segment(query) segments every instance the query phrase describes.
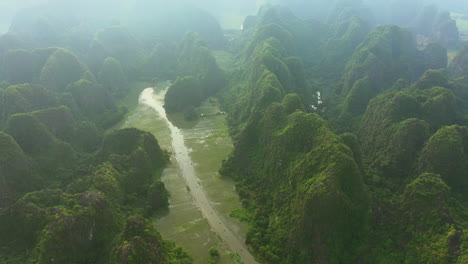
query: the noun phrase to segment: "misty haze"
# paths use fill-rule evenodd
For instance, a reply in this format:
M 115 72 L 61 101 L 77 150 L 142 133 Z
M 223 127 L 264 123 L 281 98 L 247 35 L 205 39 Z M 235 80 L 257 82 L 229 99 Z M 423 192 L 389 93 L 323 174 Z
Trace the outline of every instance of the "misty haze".
M 0 264 L 377 264 L 468 264 L 468 0 L 0 0 Z

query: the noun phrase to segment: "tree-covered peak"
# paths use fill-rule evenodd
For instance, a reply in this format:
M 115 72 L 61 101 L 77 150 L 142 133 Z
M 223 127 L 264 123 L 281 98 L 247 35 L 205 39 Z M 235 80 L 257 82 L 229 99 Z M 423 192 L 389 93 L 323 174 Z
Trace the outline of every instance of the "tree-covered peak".
M 434 131 L 447 125 L 451 125 L 457 122 L 457 99 L 453 92 L 447 88 L 435 86 L 427 89 L 419 89 L 414 87 L 408 88 L 398 92 L 381 95 L 371 100 L 360 124 L 359 133 L 362 148 L 366 156 L 369 165 L 382 171 L 384 178 L 394 182 L 399 182 L 409 177 L 416 168 L 416 160 L 426 142 Z
M 108 57 L 114 57 L 121 63 L 125 71 L 128 76 L 134 76 L 137 72 L 138 67 L 143 62 L 144 50 L 142 44 L 132 33 L 127 27 L 120 25 L 113 25 L 105 28 L 97 32 L 95 36 L 95 51 L 103 60 Z
M 156 139 L 152 134 L 133 128 L 128 128 L 126 129 L 116 130 L 106 136 L 99 154 L 99 156 L 106 157 L 112 155 L 129 156 L 141 150 L 145 152 L 149 159 L 153 161 L 151 166 L 158 168 L 167 163 L 167 156 L 161 149 Z
M 14 140 L 11 136 L 3 132 L 0 132 L 0 140 L 1 148 L 9 151 L 2 152 L 2 154 L 0 158 L 2 164 L 7 164 L 14 160 L 18 158 L 23 158 L 24 154 L 22 150 Z
M 273 38 L 277 40 L 284 50 L 284 52 L 290 55 L 294 54 L 295 47 L 292 34 L 283 28 L 279 25 L 275 24 L 268 24 L 260 27 L 257 30 L 254 38 L 249 47 L 247 51 L 247 57 L 250 57 L 253 53 L 256 47 L 268 39 Z
M 128 88 L 128 83 L 122 66 L 120 62 L 116 59 L 112 57 L 107 57 L 104 61 L 99 72 L 98 77 L 99 80 L 102 84 L 106 90 L 110 91 L 113 94 L 117 96 L 122 96 Z
M 7 125 L 6 132 L 13 136 L 18 143 L 25 152 L 31 154 L 38 154 L 47 149 L 53 147 L 55 142 L 53 136 L 44 124 L 40 122 L 37 118 L 29 114 L 24 113 L 22 114 L 16 114 L 11 116 L 8 120 Z
M 35 174 L 31 172 L 32 163 L 17 143 L 11 136 L 3 132 L 0 132 L 0 148 L 2 151 L 0 154 L 0 180 L 2 183 L 0 186 L 0 210 L 6 208 L 15 202 L 15 200 L 23 194 L 34 189 L 38 184 L 38 182 Z
M 302 106 L 298 95 L 285 95 L 282 103 L 272 103 L 264 109 L 257 109 L 245 128 L 238 137 L 234 154 L 224 165 L 222 173 L 230 175 L 242 183 L 241 196 L 246 199 L 253 199 L 255 212 L 252 229 L 248 233 L 247 242 L 254 247 L 257 253 L 268 262 L 276 262 L 289 258 L 299 262 L 316 261 L 322 259 L 337 261 L 345 256 L 348 249 L 341 243 L 332 245 L 324 236 L 332 237 L 338 241 L 353 241 L 351 237 L 343 236 L 339 230 L 350 228 L 358 230 L 363 227 L 363 222 L 366 217 L 365 211 L 366 197 L 361 177 L 351 151 L 332 131 L 328 123 L 316 114 L 306 113 L 301 110 Z M 276 236 L 264 237 L 260 235 L 267 228 L 275 232 Z M 279 193 L 279 195 L 268 198 L 267 193 Z M 340 220 L 346 213 L 348 221 L 344 222 Z M 265 215 L 264 211 L 274 211 L 273 215 Z M 276 246 L 262 247 L 265 243 Z M 253 191 L 261 186 L 261 192 Z M 292 241 L 292 246 L 284 241 Z M 325 210 L 317 210 L 317 208 L 328 208 Z M 292 220 L 290 214 L 296 215 Z
M 58 49 L 52 53 L 52 54 L 47 60 L 45 64 L 42 69 L 40 77 L 41 83 L 48 88 L 54 90 L 59 91 L 63 91 L 69 84 L 77 81 L 81 79 L 95 80 L 94 76 L 90 73 L 88 69 L 79 59 L 76 55 L 69 51 L 64 49 Z
M 357 48 L 353 56 L 347 66 L 344 81 L 343 93 L 348 93 L 355 81 L 366 76 L 373 81 L 381 82 L 380 90 L 385 89 L 385 85 L 390 86 L 399 77 L 405 77 L 412 80 L 417 76 L 417 71 L 416 58 L 417 52 L 414 39 L 412 34 L 409 30 L 393 25 L 381 26 L 372 31 L 368 36 Z
M 468 131 L 467 127 L 455 126 L 448 126 L 440 129 L 429 139 L 424 148 L 419 159 L 418 167 L 420 171 L 424 171 L 436 173 L 441 175 L 445 182 L 455 190 L 464 195 L 462 191 L 468 187 L 468 180 L 465 173 L 468 165 L 468 159 L 466 155 Z
M 183 54 L 187 50 L 193 49 L 195 47 L 201 46 L 205 46 L 206 48 L 206 45 L 198 33 L 194 32 L 188 32 L 184 37 L 180 44 L 179 45 L 179 54 Z
M 197 33 L 192 32 L 187 34 L 184 39 L 179 45 L 177 52 L 177 75 L 179 76 L 174 83 L 169 89 L 166 95 L 165 102 L 165 106 L 168 112 L 184 112 L 186 117 L 194 118 L 194 108 L 199 106 L 205 100 L 222 90 L 226 85 L 225 73 L 220 69 L 216 60 L 211 51 Z

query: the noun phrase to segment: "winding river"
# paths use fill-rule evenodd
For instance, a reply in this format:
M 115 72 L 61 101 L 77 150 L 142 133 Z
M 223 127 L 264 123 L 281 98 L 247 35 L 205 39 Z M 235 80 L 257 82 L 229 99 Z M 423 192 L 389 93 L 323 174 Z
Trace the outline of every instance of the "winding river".
M 208 255 L 207 250 L 201 253 L 196 251 L 205 250 L 208 244 L 217 245 L 222 244 L 221 248 L 238 253 L 245 264 L 257 263 L 246 247 L 244 241 L 245 227 L 243 231 L 241 225 L 228 217 L 229 211 L 240 206 L 238 199 L 235 195 L 232 182 L 219 182 L 219 175 L 213 176 L 211 182 L 217 181 L 210 185 L 210 178 L 197 178 L 197 168 L 202 175 L 203 162 L 210 162 L 210 157 L 203 157 L 203 154 L 207 155 L 214 154 L 201 148 L 210 148 L 205 142 L 212 130 L 211 126 L 201 127 L 192 131 L 185 131 L 173 125 L 166 115 L 163 102 L 166 89 L 159 89 L 157 93 L 154 88 L 147 88 L 140 94 L 139 101 L 140 106 L 152 109 L 153 122 L 159 121 L 160 125 L 164 124 L 168 130 L 166 134 L 161 136 L 157 135 L 159 141 L 165 141 L 167 145 L 160 144 L 173 151 L 173 168 L 168 169 L 163 179 L 171 194 L 170 203 L 171 203 L 169 216 L 163 216 L 156 225 L 159 231 L 179 243 L 186 243 L 195 259 L 195 263 L 206 263 L 206 258 L 202 260 L 196 256 Z M 193 155 L 194 150 L 186 146 L 189 142 L 194 149 L 197 143 L 201 146 L 197 156 Z M 200 226 L 196 232 L 183 232 L 194 224 Z M 143 120 L 145 118 L 140 115 L 149 115 L 148 111 L 140 114 L 136 113 L 133 119 Z M 204 184 L 209 188 L 228 188 L 225 190 L 204 190 Z M 199 217 L 193 216 L 193 209 L 193 205 L 199 213 Z M 124 126 L 132 126 L 132 115 Z M 225 256 L 220 263 L 229 263 Z M 177 231 L 168 230 L 178 225 Z M 208 229 L 211 234 L 207 234 L 202 229 Z M 203 132 L 209 135 L 197 136 Z M 174 176 L 178 176 L 184 180 L 179 180 Z M 217 195 L 222 198 L 213 199 Z M 190 239 L 195 242 L 190 244 Z M 224 206 L 223 201 L 228 203 Z M 205 227 L 204 221 L 208 222 Z M 227 211 L 222 207 L 227 207 Z

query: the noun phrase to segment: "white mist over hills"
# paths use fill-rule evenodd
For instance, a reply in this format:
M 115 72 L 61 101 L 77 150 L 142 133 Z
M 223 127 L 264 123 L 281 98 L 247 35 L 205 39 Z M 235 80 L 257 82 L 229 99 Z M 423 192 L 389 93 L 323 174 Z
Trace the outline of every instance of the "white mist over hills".
M 36 5 L 45 3 L 48 1 L 42 0 L 1 0 L 0 3 L 0 34 L 2 34 L 8 31 L 11 21 L 16 13 L 19 9 L 27 7 L 36 6 Z
M 374 14 L 378 13 L 387 12 L 386 16 L 397 16 L 403 14 L 404 10 L 408 9 L 408 0 L 235 0 L 126 0 L 13 0 L 0 0 L 0 34 L 8 31 L 11 22 L 17 12 L 23 8 L 42 6 L 47 6 L 47 9 L 78 13 L 85 15 L 101 14 L 104 16 L 122 17 L 125 13 L 135 8 L 142 7 L 148 10 L 160 9 L 162 7 L 167 8 L 194 5 L 209 12 L 218 19 L 223 28 L 228 29 L 238 29 L 246 16 L 256 14 L 258 10 L 262 5 L 269 4 L 280 4 L 290 7 L 296 14 L 305 18 L 312 18 L 324 21 L 337 4 L 363 4 L 372 10 Z M 431 4 L 435 4 L 442 9 L 452 12 L 468 13 L 468 3 L 464 0 L 414 0 L 410 2 L 410 6 L 420 8 Z

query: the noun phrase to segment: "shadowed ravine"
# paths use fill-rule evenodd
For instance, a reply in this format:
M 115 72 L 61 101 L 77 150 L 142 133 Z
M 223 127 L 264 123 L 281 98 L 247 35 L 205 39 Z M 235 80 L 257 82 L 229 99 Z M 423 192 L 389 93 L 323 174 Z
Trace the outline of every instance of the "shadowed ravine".
M 154 94 L 154 88 L 147 88 L 140 94 L 140 103 L 148 106 L 155 110 L 165 121 L 170 129 L 172 149 L 176 160 L 180 168 L 181 173 L 186 182 L 187 186 L 189 187 L 193 202 L 199 209 L 204 217 L 206 218 L 212 230 L 229 246 L 231 250 L 237 252 L 241 257 L 245 263 L 256 263 L 253 256 L 248 251 L 243 241 L 234 234 L 224 222 L 210 202 L 198 179 L 191 159 L 189 155 L 189 151 L 184 141 L 184 136 L 181 130 L 175 126 L 168 120 L 163 104 L 162 100 L 156 100 Z M 164 98 L 165 90 L 160 93 L 157 98 Z

